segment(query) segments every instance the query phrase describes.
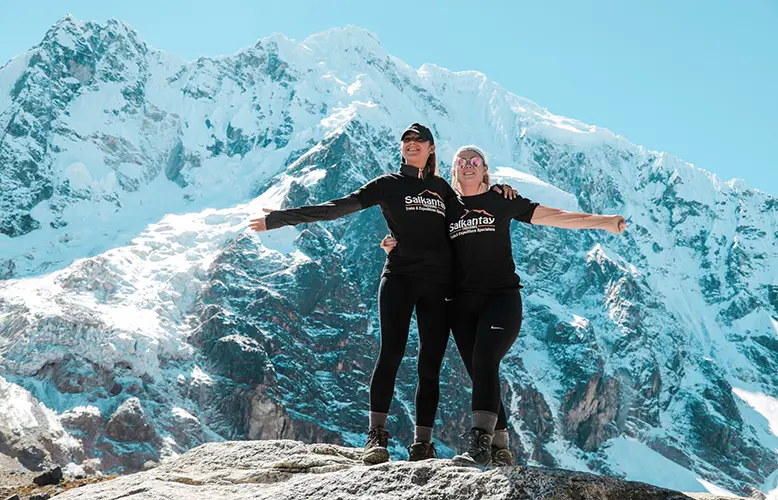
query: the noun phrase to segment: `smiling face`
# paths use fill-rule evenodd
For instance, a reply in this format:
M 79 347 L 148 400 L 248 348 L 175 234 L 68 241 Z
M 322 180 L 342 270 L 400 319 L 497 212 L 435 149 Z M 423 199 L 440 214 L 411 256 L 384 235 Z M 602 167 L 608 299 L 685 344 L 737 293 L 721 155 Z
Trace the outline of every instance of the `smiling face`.
M 434 152 L 434 145 L 429 141 L 422 141 L 415 132 L 408 132 L 403 136 L 401 144 L 401 153 L 406 163 L 420 168 L 424 167 L 430 154 Z
M 454 187 L 462 192 L 475 190 L 480 191 L 486 175 L 488 168 L 483 159 L 476 151 L 466 150 L 458 153 L 453 162 L 453 169 L 452 178 L 456 180 Z

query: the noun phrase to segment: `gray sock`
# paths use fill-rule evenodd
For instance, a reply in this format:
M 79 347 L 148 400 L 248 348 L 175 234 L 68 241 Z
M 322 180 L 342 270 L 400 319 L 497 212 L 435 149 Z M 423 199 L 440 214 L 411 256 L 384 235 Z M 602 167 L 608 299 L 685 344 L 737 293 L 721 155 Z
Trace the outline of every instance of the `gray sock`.
M 492 445 L 498 448 L 509 448 L 509 437 L 507 429 L 496 429 L 494 435 L 492 442 Z
M 380 413 L 371 411 L 369 414 L 369 428 L 371 429 L 379 427 L 385 429 L 388 415 L 387 413 Z
M 414 442 L 420 442 L 429 443 L 432 441 L 433 427 L 416 426 L 415 431 Z
M 488 411 L 476 410 L 472 412 L 472 427 L 481 429 L 492 435 L 494 435 L 496 424 L 497 423 L 498 415 Z

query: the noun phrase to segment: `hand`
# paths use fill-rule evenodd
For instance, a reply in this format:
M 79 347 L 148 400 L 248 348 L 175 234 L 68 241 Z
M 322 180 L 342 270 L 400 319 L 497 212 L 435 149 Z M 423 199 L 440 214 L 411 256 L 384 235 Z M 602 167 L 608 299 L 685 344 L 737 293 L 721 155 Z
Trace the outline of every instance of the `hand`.
M 504 194 L 504 198 L 512 200 L 518 196 L 518 191 L 514 189 L 509 185 L 505 184 L 500 185 L 494 185 L 492 189 L 499 194 Z
M 627 224 L 625 218 L 619 215 L 609 216 L 609 223 L 603 228 L 613 234 L 620 234 L 627 228 Z
M 268 230 L 266 223 L 266 217 L 251 219 L 250 221 L 249 228 L 257 232 L 264 232 Z M 273 211 L 272 209 L 263 208 L 263 210 L 267 215 Z
M 396 247 L 397 241 L 390 235 L 385 236 L 380 245 L 383 250 L 388 254 Z

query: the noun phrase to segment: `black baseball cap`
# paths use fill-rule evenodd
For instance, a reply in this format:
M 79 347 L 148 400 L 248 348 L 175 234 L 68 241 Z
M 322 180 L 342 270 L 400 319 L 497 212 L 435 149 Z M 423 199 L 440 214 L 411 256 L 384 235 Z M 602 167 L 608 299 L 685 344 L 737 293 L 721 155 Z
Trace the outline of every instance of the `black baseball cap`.
M 428 141 L 434 144 L 434 139 L 430 129 L 425 126 L 418 123 L 413 123 L 406 128 L 401 137 L 401 141 L 408 133 L 412 132 L 416 133 L 419 137 L 421 141 Z

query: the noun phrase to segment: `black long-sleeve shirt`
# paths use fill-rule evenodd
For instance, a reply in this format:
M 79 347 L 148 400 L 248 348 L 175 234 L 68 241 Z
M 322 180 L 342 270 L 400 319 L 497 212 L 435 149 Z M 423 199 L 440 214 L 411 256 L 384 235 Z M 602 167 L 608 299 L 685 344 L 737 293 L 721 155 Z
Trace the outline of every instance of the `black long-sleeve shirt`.
M 505 199 L 502 195 L 490 190 L 479 195 L 455 198 L 448 205 L 447 217 L 449 234 L 454 248 L 454 281 L 457 290 L 476 292 L 493 292 L 520 287 L 520 278 L 515 272 L 510 235 L 511 219 L 529 223 L 538 204 L 520 196 L 512 200 Z
M 389 253 L 382 274 L 412 275 L 440 283 L 452 283 L 452 252 L 446 224 L 446 205 L 456 199 L 456 194 L 447 182 L 439 176 L 429 175 L 420 179 L 418 169 L 404 164 L 400 172 L 384 175 L 373 180 L 348 196 L 317 205 L 270 212 L 266 218 L 267 229 L 273 229 L 287 225 L 335 219 L 375 205 L 379 205 L 393 237 L 402 244 Z

